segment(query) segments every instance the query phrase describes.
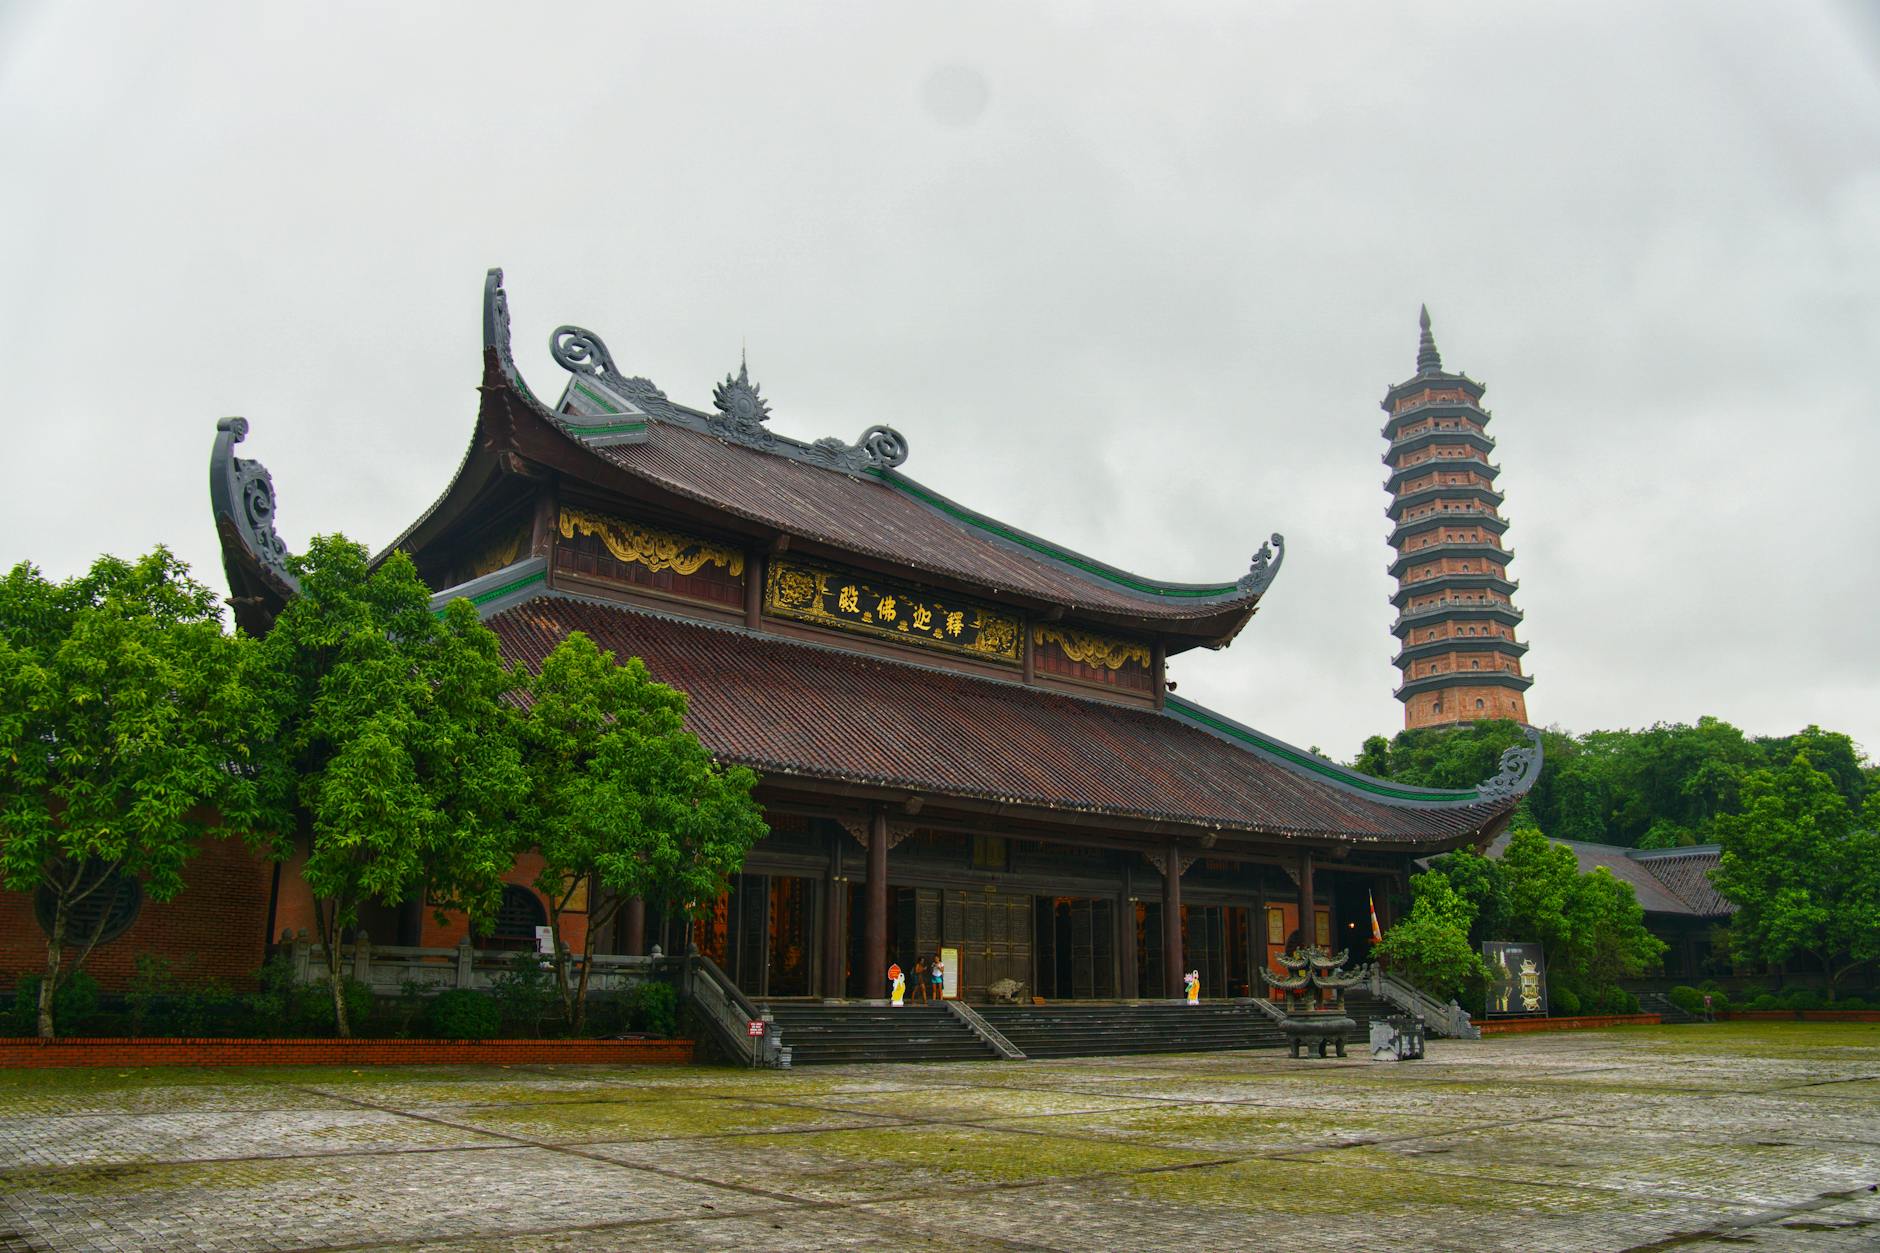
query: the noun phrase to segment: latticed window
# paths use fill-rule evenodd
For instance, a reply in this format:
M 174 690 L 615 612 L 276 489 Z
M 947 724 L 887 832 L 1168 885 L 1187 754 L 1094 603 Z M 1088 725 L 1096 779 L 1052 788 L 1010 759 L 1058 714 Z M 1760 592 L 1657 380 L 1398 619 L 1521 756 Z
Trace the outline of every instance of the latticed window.
M 491 938 L 493 947 L 510 948 L 534 948 L 536 941 L 536 927 L 548 925 L 546 910 L 539 897 L 530 889 L 520 885 L 505 885 Z
M 91 943 L 95 934 L 97 943 L 107 943 L 121 935 L 137 917 L 143 900 L 140 884 L 135 877 L 116 870 L 102 871 L 86 866 L 77 894 L 83 897 L 67 907 L 65 943 L 82 946 Z M 49 937 L 54 925 L 56 894 L 48 887 L 42 887 L 35 897 L 35 914 L 41 927 Z

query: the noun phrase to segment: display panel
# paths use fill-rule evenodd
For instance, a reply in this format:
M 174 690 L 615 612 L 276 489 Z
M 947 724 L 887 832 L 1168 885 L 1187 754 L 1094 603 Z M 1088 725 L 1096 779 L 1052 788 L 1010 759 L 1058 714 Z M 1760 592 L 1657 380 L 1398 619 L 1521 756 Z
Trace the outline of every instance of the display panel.
M 1483 954 L 1488 973 L 1485 1011 L 1488 1016 L 1545 1016 L 1548 1012 L 1545 966 L 1542 946 L 1535 942 L 1490 942 L 1483 943 Z

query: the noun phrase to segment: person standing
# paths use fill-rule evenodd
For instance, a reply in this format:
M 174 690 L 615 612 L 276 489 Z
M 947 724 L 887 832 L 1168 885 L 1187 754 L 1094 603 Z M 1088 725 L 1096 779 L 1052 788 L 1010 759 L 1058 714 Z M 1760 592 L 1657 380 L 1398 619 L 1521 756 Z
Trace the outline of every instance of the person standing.
M 945 965 L 943 955 L 936 950 L 929 965 L 929 971 L 932 996 L 935 1001 L 945 999 L 944 983 Z

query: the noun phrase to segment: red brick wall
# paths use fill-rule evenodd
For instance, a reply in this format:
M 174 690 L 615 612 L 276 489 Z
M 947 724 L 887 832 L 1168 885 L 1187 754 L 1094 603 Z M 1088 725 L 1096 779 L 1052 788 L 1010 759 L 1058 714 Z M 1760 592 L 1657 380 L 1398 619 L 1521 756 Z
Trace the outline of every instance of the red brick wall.
M 136 919 L 120 936 L 95 948 L 83 967 L 106 991 L 121 991 L 127 984 L 140 953 L 167 957 L 188 975 L 243 984 L 263 962 L 272 864 L 235 840 L 210 840 L 185 867 L 185 889 L 166 904 L 145 898 Z M 46 937 L 35 916 L 32 894 L 0 891 L 0 983 L 10 987 L 22 976 L 44 972 Z
M 1645 1025 L 1661 1025 L 1663 1016 L 1656 1014 L 1581 1016 L 1571 1017 L 1521 1018 L 1485 1021 L 1477 1024 L 1483 1035 L 1514 1034 L 1569 1029 L 1599 1029 L 1616 1026 Z
M 91 1067 L 321 1065 L 689 1064 L 693 1059 L 694 1041 L 526 1040 L 461 1041 L 296 1039 L 134 1039 L 78 1038 L 50 1041 L 0 1037 L 0 1067 Z

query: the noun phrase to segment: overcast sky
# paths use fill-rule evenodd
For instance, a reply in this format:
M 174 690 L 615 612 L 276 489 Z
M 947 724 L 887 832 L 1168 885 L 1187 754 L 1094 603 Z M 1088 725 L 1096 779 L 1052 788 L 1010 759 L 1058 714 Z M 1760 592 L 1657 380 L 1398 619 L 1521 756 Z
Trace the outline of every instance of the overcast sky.
M 1399 730 L 1379 399 L 1414 370 L 1417 305 L 1428 302 L 1445 364 L 1488 384 L 1537 721 L 1577 731 L 1719 715 L 1759 734 L 1823 723 L 1880 750 L 1880 22 L 1869 4 L 1425 5 L 1414 18 L 1386 5 L 613 5 L 557 10 L 521 5 L 0 5 L 0 357 L 6 382 L 0 566 L 28 558 L 63 578 L 98 555 L 168 544 L 222 588 L 205 478 L 215 419 L 242 413 L 254 426 L 244 450 L 273 470 L 289 545 L 338 529 L 378 548 L 402 530 L 448 483 L 474 420 L 483 270 L 505 266 L 521 367 L 540 393 L 560 393 L 546 338 L 563 321 L 599 331 L 623 368 L 702 408 L 744 343 L 782 431 L 808 439 L 891 422 L 911 440 L 906 473 L 964 502 L 1120 566 L 1167 580 L 1233 579 L 1269 531 L 1288 536 L 1286 565 L 1258 615 L 1230 650 L 1175 660 L 1182 695 L 1343 759 L 1369 734 Z

